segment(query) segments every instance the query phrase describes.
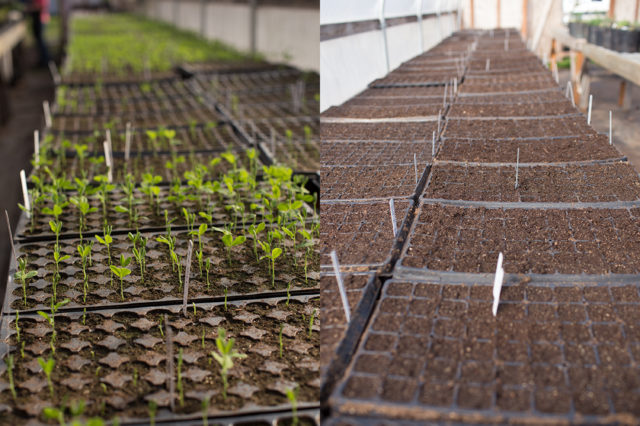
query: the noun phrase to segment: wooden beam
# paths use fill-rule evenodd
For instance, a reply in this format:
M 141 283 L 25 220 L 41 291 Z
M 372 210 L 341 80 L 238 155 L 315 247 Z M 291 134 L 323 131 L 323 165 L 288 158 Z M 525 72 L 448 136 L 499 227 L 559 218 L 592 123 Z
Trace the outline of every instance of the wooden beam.
M 634 19 L 637 23 L 638 19 L 638 15 L 640 3 L 640 0 L 636 0 L 635 5 L 635 14 L 634 12 L 635 19 Z
M 528 0 L 523 0 L 522 11 L 522 16 L 521 33 L 522 37 L 525 41 L 527 40 L 528 20 Z
M 497 23 L 496 27 L 499 28 L 501 27 L 501 0 L 496 0 L 497 2 L 496 7 L 497 19 Z
M 610 0 L 610 3 L 608 13 L 608 17 L 612 19 L 614 19 L 615 13 L 615 0 Z
M 583 67 L 585 62 L 585 58 L 583 52 L 575 51 L 571 56 L 571 75 L 572 89 L 574 93 L 574 100 L 576 105 L 580 105 L 581 90 L 579 86 L 581 82 L 581 78 Z
M 474 0 L 470 0 L 470 26 L 472 29 L 475 28 L 474 21 Z

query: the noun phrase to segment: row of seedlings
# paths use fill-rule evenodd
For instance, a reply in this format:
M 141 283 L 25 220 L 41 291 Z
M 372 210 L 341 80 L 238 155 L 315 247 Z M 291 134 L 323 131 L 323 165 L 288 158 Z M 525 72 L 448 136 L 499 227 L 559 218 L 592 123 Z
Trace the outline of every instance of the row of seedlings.
M 640 179 L 605 136 L 596 133 L 540 63 L 512 29 L 479 33 L 458 93 L 447 114 L 445 130 L 399 261 L 381 296 L 344 380 L 337 387 L 331 401 L 336 412 L 353 416 L 334 421 L 361 425 L 369 415 L 422 421 L 485 422 L 629 422 L 638 415 L 638 336 L 640 292 L 629 278 L 637 276 L 638 262 L 632 251 L 637 244 Z M 508 273 L 504 285 L 496 270 Z
M 405 238 L 418 195 L 424 185 L 444 127 L 444 117 L 460 81 L 473 36 L 466 34 L 451 36 L 428 52 L 403 64 L 385 78 L 373 82 L 367 89 L 342 105 L 328 109 L 322 116 L 321 176 L 322 180 L 321 281 L 323 324 L 321 335 L 321 370 L 323 387 L 321 396 L 326 402 L 334 385 L 341 378 L 370 315 L 385 277 L 390 273 L 399 254 L 400 242 Z M 425 73 L 431 63 L 436 64 L 433 71 Z
M 319 336 L 318 255 L 314 252 L 319 225 L 313 208 L 314 195 L 305 188 L 305 181 L 286 166 L 265 162 L 225 115 L 206 102 L 185 80 L 158 78 L 153 73 L 143 83 L 126 81 L 97 84 L 67 84 L 58 87 L 51 125 L 44 131 L 33 159 L 34 169 L 27 182 L 28 203 L 16 231 L 15 258 L 9 279 L 2 320 L 2 411 L 13 425 L 36 419 L 48 421 L 188 422 L 226 417 L 225 422 L 262 421 L 268 424 L 317 423 Z

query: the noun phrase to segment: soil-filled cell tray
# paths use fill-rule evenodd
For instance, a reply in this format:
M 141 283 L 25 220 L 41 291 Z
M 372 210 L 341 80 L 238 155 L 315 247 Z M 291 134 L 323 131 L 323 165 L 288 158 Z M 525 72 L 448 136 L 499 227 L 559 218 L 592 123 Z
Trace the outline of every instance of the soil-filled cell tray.
M 439 94 L 431 97 L 425 97 L 409 96 L 405 97 L 399 96 L 375 96 L 375 92 L 369 96 L 361 95 L 347 101 L 339 107 L 333 107 L 326 111 L 323 115 L 338 108 L 347 107 L 381 107 L 392 108 L 424 106 L 435 105 L 439 105 L 442 109 L 442 104 L 444 92 L 444 87 L 442 87 Z
M 466 82 L 459 87 L 459 94 L 481 93 L 520 92 L 541 90 L 557 88 L 557 83 L 552 79 L 545 79 L 540 81 L 530 81 L 530 80 L 519 82 L 487 83 Z
M 539 71 L 537 72 L 522 72 L 513 74 L 501 75 L 473 75 L 465 77 L 465 84 L 475 85 L 478 84 L 493 84 L 491 85 L 506 83 L 516 83 L 520 82 L 523 83 L 540 82 L 555 81 L 549 71 Z
M 303 99 L 300 105 L 294 104 L 287 93 L 283 93 L 274 97 L 274 99 L 267 100 L 260 97 L 255 97 L 251 99 L 246 99 L 244 104 L 234 105 L 232 101 L 227 105 L 227 109 L 235 119 L 257 119 L 283 117 L 316 116 L 319 114 L 319 102 L 312 97 Z
M 405 88 L 401 87 L 393 88 L 369 88 L 360 93 L 355 99 L 374 97 L 388 97 L 392 98 L 396 97 L 409 98 L 414 97 L 437 96 L 443 96 L 444 87 L 445 86 L 421 87 L 415 87 Z
M 201 238 L 184 232 L 172 232 L 179 268 L 172 258 L 168 244 L 156 240 L 167 235 L 163 232 L 141 234 L 142 238 L 147 239 L 142 272 L 141 262 L 134 254 L 133 249 L 141 250 L 142 242 L 133 243 L 127 235 L 113 235 L 109 248 L 94 238 L 63 240 L 59 242 L 61 256 L 70 256 L 60 261 L 58 267 L 60 278 L 55 287 L 56 263 L 54 257 L 55 241 L 19 245 L 16 249 L 18 256 L 26 256 L 28 269 L 37 271 L 37 276 L 25 282 L 26 302 L 22 282 L 11 279 L 8 286 L 9 300 L 6 304 L 13 310 L 44 309 L 50 305 L 55 292 L 57 301 L 69 297 L 71 307 L 125 303 L 141 303 L 161 300 L 165 303 L 183 300 L 188 254 L 189 239 L 194 242 L 189 278 L 188 297 L 190 301 L 205 298 L 231 296 L 245 296 L 316 288 L 318 284 L 318 253 L 312 248 L 299 247 L 302 243 L 299 238 L 295 248 L 292 241 L 281 243 L 274 241 L 271 246 L 281 246 L 282 254 L 274 261 L 275 271 L 272 275 L 270 259 L 259 259 L 264 253 L 257 241 L 268 241 L 267 232 L 258 232 L 256 241 L 248 231 L 245 242 L 235 247 L 227 249 L 221 239 L 223 234 L 209 230 Z M 122 280 L 110 269 L 110 265 L 121 266 L 121 255 L 131 260 L 126 269 L 131 273 Z M 78 251 L 79 244 L 92 245 L 83 270 L 83 260 Z
M 504 268 L 507 273 L 572 274 L 636 274 L 640 272 L 640 260 L 636 255 L 640 247 L 640 242 L 637 237 L 640 231 L 640 209 L 571 209 L 567 210 L 549 209 L 488 209 L 480 207 L 457 207 L 423 203 L 419 209 L 400 263 L 403 267 L 445 271 L 480 273 L 494 273 L 499 252 L 504 253 Z
M 114 163 L 112 171 L 113 183 L 125 183 L 127 174 L 131 174 L 137 182 L 141 182 L 144 174 L 149 173 L 154 176 L 160 176 L 165 184 L 177 180 L 184 180 L 184 172 L 191 172 L 199 167 L 207 168 L 207 177 L 217 177 L 217 173 L 225 173 L 231 170 L 231 165 L 225 161 L 217 163 L 215 173 L 209 174 L 208 164 L 225 151 L 216 151 L 201 153 L 194 153 L 174 152 L 170 154 L 143 153 L 139 151 L 131 156 L 127 162 L 122 154 L 113 158 Z M 104 161 L 104 153 L 89 158 L 81 158 L 77 156 L 66 158 L 55 154 L 51 159 L 54 167 L 50 167 L 58 177 L 63 176 L 72 181 L 76 178 L 87 178 L 91 183 L 97 175 L 106 175 L 108 169 Z M 245 152 L 235 150 L 235 154 L 239 165 L 248 167 L 249 161 Z M 51 182 L 51 178 L 44 169 L 38 169 L 31 176 L 37 176 L 45 182 Z M 261 171 L 263 165 L 256 155 L 255 160 L 255 166 Z
M 239 226 L 252 224 L 254 216 L 260 220 L 269 214 L 277 214 L 277 206 L 273 205 L 261 212 L 262 199 L 261 193 L 270 193 L 273 188 L 269 182 L 261 181 L 256 184 L 255 192 L 237 184 L 234 195 L 208 192 L 205 187 L 172 185 L 173 186 L 158 186 L 159 192 L 152 199 L 139 188 L 134 188 L 129 206 L 129 198 L 123 186 L 106 192 L 106 201 L 104 208 L 100 198 L 105 190 L 99 188 L 95 194 L 87 196 L 90 211 L 82 216 L 80 209 L 70 202 L 71 197 L 77 197 L 77 192 L 67 192 L 58 204 L 63 209 L 57 220 L 62 224 L 61 234 L 78 235 L 82 220 L 82 232 L 86 235 L 97 232 L 101 234 L 106 220 L 115 231 L 155 228 L 166 229 L 168 219 L 174 227 L 178 226 L 185 227 L 187 223 L 183 209 L 196 217 L 190 220 L 196 227 L 210 221 L 206 215 L 211 215 L 211 223 L 232 223 Z M 36 204 L 32 203 L 33 213 L 29 219 L 24 219 L 23 228 L 19 226 L 15 236 L 19 238 L 31 237 L 55 239 L 49 222 L 55 219 L 53 212 L 54 204 L 49 198 Z M 302 191 L 302 187 L 290 180 L 283 180 L 279 188 L 281 193 L 276 203 L 284 202 L 295 196 L 290 190 Z M 305 217 L 309 217 L 310 210 L 303 205 L 299 211 Z M 123 207 L 125 211 L 116 211 L 117 206 Z M 258 208 L 250 209 L 253 202 Z M 237 205 L 231 209 L 226 207 L 231 205 Z M 78 205 L 82 207 L 81 201 Z
M 524 57 L 509 59 L 499 58 L 494 55 L 484 55 L 484 58 L 479 55 L 474 57 L 468 65 L 468 71 L 471 73 L 498 73 L 503 72 L 509 74 L 513 73 L 526 72 L 542 71 L 547 69 L 543 65 L 537 58 L 527 55 Z M 487 70 L 487 58 L 489 61 L 489 70 Z
M 62 132 L 66 133 L 79 132 L 92 132 L 96 130 L 104 130 L 108 128 L 124 131 L 128 121 L 134 129 L 155 129 L 162 126 L 168 127 L 177 126 L 184 126 L 188 127 L 192 122 L 208 123 L 210 122 L 215 123 L 222 122 L 223 118 L 219 113 L 209 108 L 203 106 L 199 108 L 192 108 L 181 110 L 167 110 L 154 112 L 148 111 L 134 114 L 114 116 L 74 115 L 54 115 L 51 130 L 55 132 Z
M 102 72 L 98 75 L 94 72 L 90 72 L 74 71 L 66 73 L 62 78 L 61 85 L 63 85 L 95 87 L 98 81 L 100 85 L 115 85 L 146 84 L 157 81 L 175 81 L 179 76 L 173 71 L 156 71 L 149 73 L 145 73 L 137 71 L 131 72 L 131 70 L 121 70 L 118 72 L 109 71 Z
M 518 188 L 515 187 L 516 165 L 488 167 L 460 164 L 433 164 L 427 186 L 423 194 L 423 198 L 457 200 L 513 202 L 560 202 L 564 203 L 597 202 L 640 201 L 640 180 L 637 173 L 628 162 L 566 166 L 554 166 L 518 167 Z
M 320 125 L 317 111 L 314 116 L 280 117 L 267 119 L 243 120 L 236 123 L 252 141 L 262 143 L 276 163 L 285 165 L 297 170 L 307 172 L 317 172 L 319 168 L 319 153 L 318 142 L 320 138 Z
M 550 116 L 574 114 L 578 114 L 579 110 L 571 104 L 571 102 L 565 99 L 558 102 L 532 103 L 531 102 L 515 103 L 459 104 L 452 105 L 447 115 L 450 118 L 462 117 L 466 118 L 475 117 L 503 117 L 542 116 Z
M 209 416 L 243 414 L 275 408 L 291 410 L 285 391 L 298 387 L 297 400 L 302 408 L 317 403 L 319 396 L 319 300 L 307 298 L 273 299 L 243 303 L 215 304 L 191 305 L 184 316 L 179 306 L 155 307 L 146 309 L 79 313 L 58 313 L 55 317 L 55 354 L 51 349 L 51 326 L 39 315 L 19 316 L 20 342 L 15 331 L 15 318 L 7 316 L 3 322 L 4 343 L 9 344 L 14 366 L 12 372 L 17 398 L 13 399 L 8 385 L 9 375 L 5 367 L 0 377 L 3 418 L 10 424 L 24 424 L 30 419 L 40 418 L 42 409 L 48 406 L 60 406 L 64 401 L 85 400 L 85 416 L 99 416 L 110 419 L 117 414 L 121 421 L 149 418 L 149 401 L 155 401 L 157 408 L 157 420 L 178 418 L 188 414 L 200 416 L 204 400 L 210 402 L 205 410 Z M 219 329 L 226 330 L 226 338 L 234 338 L 233 349 L 247 358 L 235 358 L 228 374 L 228 386 L 225 399 L 219 363 L 210 355 L 219 351 L 216 341 Z M 54 360 L 55 366 L 51 375 L 53 389 L 49 389 L 44 374 L 37 361 L 38 357 Z M 172 358 L 173 369 L 167 365 Z
M 432 141 L 431 139 L 425 142 L 381 142 L 377 141 L 365 142 L 331 141 L 322 142 L 322 148 L 320 154 L 320 161 L 323 166 L 367 166 L 408 165 L 413 164 L 415 155 L 417 163 L 423 165 L 431 162 Z
M 367 203 L 321 203 L 321 216 L 320 241 L 321 265 L 331 265 L 330 252 L 335 249 L 341 266 L 352 265 L 380 266 L 389 259 L 395 242 L 389 202 L 387 200 Z M 394 203 L 397 227 L 400 231 L 413 201 L 396 199 Z
M 480 104 L 532 104 L 552 102 L 563 102 L 567 100 L 563 92 L 554 87 L 553 89 L 530 92 L 525 94 L 511 93 L 483 94 L 469 94 L 456 96 L 455 105 Z
M 245 146 L 230 124 L 205 123 L 191 122 L 187 128 L 177 128 L 161 130 L 153 129 L 132 131 L 130 152 L 135 154 L 137 152 L 169 152 L 173 151 L 187 153 L 191 151 L 223 151 L 227 149 L 237 149 Z M 98 135 L 54 133 L 50 148 L 60 155 L 60 151 L 75 155 L 77 152 L 76 145 L 87 145 L 87 152 L 92 153 L 103 154 L 103 143 L 106 137 L 101 131 Z M 114 156 L 125 152 L 126 133 L 111 132 Z
M 424 162 L 417 163 L 417 167 L 412 163 L 408 164 L 383 166 L 379 165 L 363 166 L 322 166 L 321 171 L 321 200 L 334 200 L 384 198 L 392 197 L 407 198 L 414 195 L 418 183 L 421 179 L 428 164 Z
M 618 287 L 580 286 L 557 287 L 520 285 L 503 288 L 497 318 L 491 314 L 492 292 L 491 286 L 434 284 L 393 280 L 385 283 L 381 299 L 351 365 L 348 375 L 334 394 L 333 408 L 346 414 L 462 424 L 563 423 L 633 423 L 640 412 L 638 401 L 640 365 L 640 336 L 638 332 L 638 306 L 640 299 L 637 286 Z
M 526 140 L 490 140 L 451 139 L 445 138 L 438 154 L 439 160 L 445 160 L 469 162 L 486 162 L 490 163 L 509 162 L 514 162 L 513 153 L 520 149 L 520 162 L 524 163 L 545 162 L 561 162 L 615 159 L 623 157 L 615 147 L 609 144 L 607 135 L 588 135 L 579 137 L 567 137 L 552 139 Z
M 541 119 L 496 119 L 492 120 L 454 119 L 447 119 L 447 124 L 444 136 L 448 138 L 503 138 L 507 139 L 530 138 L 542 138 L 589 135 L 597 134 L 586 122 L 585 118 L 581 116 L 570 117 Z
M 211 92 L 215 93 L 228 91 L 237 92 L 239 96 L 243 92 L 251 93 L 253 91 L 265 91 L 269 89 L 276 89 L 302 83 L 306 86 L 314 87 L 319 85 L 319 78 L 317 73 L 306 73 L 294 68 L 282 67 L 279 69 L 264 69 L 248 70 L 244 72 L 219 73 L 205 74 L 197 76 L 198 81 L 203 85 Z
M 441 100 L 437 99 L 434 103 L 428 103 L 424 102 L 420 105 L 405 105 L 395 106 L 391 105 L 385 106 L 367 106 L 361 105 L 333 107 L 323 113 L 322 117 L 338 117 L 361 118 L 384 118 L 407 117 L 420 117 L 437 116 L 442 109 L 443 111 L 443 105 Z
M 390 141 L 420 141 L 431 140 L 432 136 L 432 132 L 437 130 L 437 121 L 428 122 L 414 122 L 404 123 L 398 122 L 376 123 L 322 123 L 321 136 L 322 140 L 348 140 L 381 141 L 385 140 Z
M 386 77 L 374 81 L 368 86 L 373 87 L 389 87 L 398 86 L 403 87 L 407 86 L 442 85 L 451 81 L 452 78 L 457 78 L 455 70 L 454 71 L 435 73 L 427 73 L 423 72 L 390 74 Z
M 343 280 L 350 308 L 350 314 L 354 321 L 347 322 L 338 286 L 335 275 L 323 275 L 320 280 L 320 298 L 323 324 L 320 333 L 320 372 L 323 379 L 331 365 L 338 358 L 347 354 L 337 353 L 348 347 L 353 350 L 357 340 L 349 333 L 350 342 L 343 343 L 348 333 L 348 328 L 355 323 L 361 334 L 364 322 L 370 313 L 375 297 L 374 281 L 371 274 L 342 274 Z M 366 306 L 361 305 L 364 296 Z M 355 333 L 358 338 L 360 333 Z

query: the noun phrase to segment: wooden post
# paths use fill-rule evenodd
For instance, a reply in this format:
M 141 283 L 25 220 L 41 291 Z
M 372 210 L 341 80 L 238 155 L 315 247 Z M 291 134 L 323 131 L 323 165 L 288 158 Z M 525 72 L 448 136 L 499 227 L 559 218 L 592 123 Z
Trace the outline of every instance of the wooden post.
M 521 32 L 522 38 L 526 41 L 527 37 L 528 23 L 528 0 L 523 0 L 522 11 L 522 17 Z
M 470 0 L 470 26 L 472 29 L 475 28 L 474 21 L 474 0 Z
M 609 8 L 608 13 L 608 17 L 612 19 L 614 19 L 615 13 L 615 0 L 610 0 Z
M 585 60 L 584 54 L 579 51 L 575 51 L 571 56 L 571 76 L 572 86 L 574 94 L 574 98 L 576 105 L 582 108 L 581 95 L 581 89 L 580 85 L 581 81 L 581 77 Z
M 631 106 L 631 85 L 627 84 L 626 80 L 622 79 L 621 81 L 619 95 L 618 105 L 624 110 L 628 110 Z
M 497 22 L 497 23 L 496 27 L 499 28 L 501 27 L 501 2 L 500 0 L 496 0 L 497 4 L 496 3 Z
M 640 0 L 636 0 L 635 7 L 635 12 L 634 14 L 636 23 L 638 21 L 638 17 L 640 2 Z

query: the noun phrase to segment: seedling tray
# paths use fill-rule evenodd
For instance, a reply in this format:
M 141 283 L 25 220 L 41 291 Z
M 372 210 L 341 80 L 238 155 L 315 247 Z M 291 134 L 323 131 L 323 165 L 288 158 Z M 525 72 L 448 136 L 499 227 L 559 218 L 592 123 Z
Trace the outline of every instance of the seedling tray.
M 526 138 L 542 138 L 595 135 L 596 133 L 586 122 L 583 116 L 567 116 L 562 118 L 543 118 L 539 119 L 521 118 L 509 118 L 503 119 L 499 117 L 491 119 L 463 119 L 447 118 L 447 125 L 443 137 L 450 138 L 457 138 L 496 139 L 503 138 L 507 139 Z
M 322 123 L 322 140 L 377 141 L 421 141 L 430 140 L 433 131 L 437 131 L 437 121 L 418 121 L 416 122 L 396 122 L 364 123 Z
M 363 105 L 345 106 L 333 107 L 323 113 L 322 117 L 342 117 L 365 118 L 409 117 L 437 116 L 439 111 L 443 109 L 442 99 L 436 99 L 430 103 L 428 105 L 424 99 L 420 99 L 421 103 L 420 105 L 367 106 Z
M 69 307 L 106 306 L 125 303 L 146 304 L 157 301 L 164 303 L 174 303 L 182 301 L 184 295 L 182 286 L 179 282 L 177 269 L 173 269 L 169 248 L 155 239 L 167 233 L 162 231 L 154 233 L 143 233 L 142 236 L 148 238 L 145 277 L 141 278 L 140 269 L 132 252 L 132 244 L 126 234 L 112 235 L 113 241 L 110 248 L 113 265 L 118 266 L 120 255 L 132 258 L 128 268 L 133 272 L 123 279 L 122 291 L 119 278 L 110 272 L 107 248 L 92 237 L 85 239 L 84 244 L 92 242 L 92 264 L 86 266 L 88 287 L 86 301 L 84 299 L 82 262 L 76 247 L 83 242 L 78 239 L 60 240 L 60 253 L 71 257 L 61 262 L 59 267 L 61 279 L 57 286 L 57 299 L 70 298 Z M 188 240 L 194 241 L 188 298 L 190 303 L 201 299 L 223 299 L 225 287 L 229 296 L 254 298 L 273 293 L 285 294 L 288 288 L 293 292 L 318 288 L 319 257 L 317 252 L 311 251 L 307 256 L 308 274 L 305 278 L 305 249 L 289 246 L 276 261 L 275 282 L 271 285 L 271 273 L 268 260 L 257 261 L 253 248 L 253 237 L 249 234 L 245 243 L 231 250 L 232 263 L 227 262 L 228 255 L 218 233 L 210 230 L 202 237 L 203 257 L 202 274 L 195 253 L 199 249 L 197 237 L 184 232 L 172 232 L 176 240 L 176 253 L 179 257 L 183 282 L 186 268 Z M 54 249 L 55 241 L 16 245 L 17 256 L 27 256 L 29 270 L 37 270 L 38 276 L 27 283 L 27 304 L 23 300 L 23 290 L 20 283 L 13 279 L 15 264 L 8 280 L 5 313 L 17 309 L 21 311 L 45 310 L 53 296 L 53 280 L 55 272 Z M 208 258 L 211 262 L 208 287 L 204 261 Z M 264 254 L 258 244 L 257 250 L 258 256 Z M 266 234 L 260 233 L 259 238 L 266 240 Z
M 629 163 L 625 162 L 585 165 L 532 165 L 520 163 L 518 169 L 518 187 L 515 189 L 516 163 L 498 165 L 439 164 L 437 161 L 432 167 L 427 186 L 422 196 L 431 199 L 486 201 L 568 203 L 635 201 L 640 201 L 640 180 L 637 173 Z
M 343 275 L 344 282 L 350 309 L 351 321 L 347 323 L 335 275 L 326 274 L 321 277 L 320 283 L 321 293 L 321 308 L 323 316 L 323 324 L 320 334 L 320 369 L 322 386 L 321 391 L 321 400 L 327 400 L 335 383 L 342 375 L 348 365 L 359 340 L 366 326 L 381 288 L 381 281 L 373 274 L 353 274 Z
M 467 106 L 467 104 L 497 104 L 518 105 L 525 107 L 541 103 L 554 102 L 567 102 L 567 99 L 561 91 L 556 88 L 541 90 L 527 92 L 523 94 L 515 93 L 493 93 L 459 94 L 456 98 L 454 106 Z
M 424 159 L 415 166 L 413 162 L 397 165 L 339 166 L 321 167 L 321 194 L 322 200 L 350 200 L 377 199 L 395 197 L 402 198 L 411 197 L 415 192 L 419 183 L 423 178 L 430 165 Z
M 235 149 L 248 146 L 241 139 L 233 127 L 227 123 L 200 123 L 194 122 L 187 127 L 164 128 L 176 131 L 175 138 L 181 143 L 173 148 L 166 139 L 160 136 L 155 143 L 147 135 L 146 130 L 157 132 L 157 129 L 138 129 L 131 132 L 131 145 L 130 152 L 134 155 L 139 152 L 144 154 L 149 153 L 159 153 L 173 151 L 183 153 L 213 151 L 219 152 L 228 149 Z M 51 146 L 52 150 L 60 150 L 63 141 L 69 141 L 72 145 L 79 144 L 86 144 L 88 152 L 99 155 L 104 155 L 103 142 L 107 136 L 101 131 L 98 137 L 94 134 L 73 133 L 69 134 L 54 132 Z M 114 156 L 124 155 L 126 132 L 111 132 Z M 75 150 L 64 153 L 67 157 L 75 155 Z
M 442 97 L 443 95 L 444 86 L 436 86 L 430 87 L 417 87 L 405 88 L 401 87 L 385 88 L 367 88 L 356 97 L 349 101 L 348 102 L 358 99 L 368 99 L 371 97 L 387 97 L 391 98 L 400 97 L 406 98 L 431 96 L 438 97 Z
M 210 303 L 196 305 L 195 315 L 192 306 L 184 316 L 179 306 L 159 306 L 147 308 L 93 312 L 57 313 L 56 320 L 57 337 L 56 366 L 52 376 L 56 392 L 53 403 L 57 406 L 65 395 L 73 399 L 85 399 L 91 394 L 84 414 L 112 418 L 116 413 L 122 420 L 139 421 L 148 417 L 147 400 L 155 400 L 159 406 L 157 420 L 172 421 L 201 415 L 201 399 L 211 398 L 208 415 L 212 417 L 242 415 L 290 410 L 285 393 L 286 389 L 299 385 L 298 399 L 301 409 L 316 407 L 319 388 L 318 368 L 319 346 L 319 302 L 317 296 L 292 298 L 288 305 L 283 298 L 248 302 L 232 302 L 227 305 Z M 14 357 L 18 404 L 13 402 L 7 384 L 7 372 L 3 367 L 1 402 L 9 407 L 4 418 L 14 423 L 38 416 L 43 407 L 52 405 L 44 376 L 36 361 L 36 356 L 49 356 L 50 328 L 41 316 L 24 314 L 20 316 L 21 340 L 25 342 L 24 359 L 21 358 L 15 331 L 15 318 L 7 315 L 2 324 L 2 358 L 6 360 L 6 351 L 10 350 Z M 180 348 L 184 351 L 182 372 L 184 386 L 185 404 L 182 408 L 176 400 L 174 412 L 168 409 L 171 398 L 168 389 L 165 336 L 160 331 L 165 313 L 173 332 L 173 352 L 176 359 Z M 235 361 L 235 367 L 230 371 L 228 397 L 225 402 L 221 394 L 222 384 L 217 363 L 208 361 L 210 352 L 214 351 L 218 327 L 226 328 L 228 336 L 236 338 L 234 348 L 249 357 Z M 279 356 L 279 334 L 283 324 L 283 357 Z M 310 338 L 308 335 L 309 319 L 315 310 L 315 319 Z M 137 375 L 137 384 L 133 382 L 133 374 Z
M 601 203 L 610 208 L 601 208 L 595 203 L 590 205 L 550 203 L 534 203 L 540 207 L 533 209 L 533 203 L 518 207 L 519 203 L 486 203 L 471 207 L 448 205 L 427 200 L 423 200 L 416 214 L 408 240 L 396 269 L 412 273 L 440 271 L 483 273 L 494 273 L 499 252 L 504 253 L 504 270 L 509 273 L 570 274 L 637 274 L 640 269 L 640 262 L 635 255 L 640 248 L 637 240 L 639 207 L 611 207 L 617 203 Z
M 389 142 L 383 141 L 362 141 L 356 142 L 331 140 L 322 142 L 320 156 L 320 161 L 323 166 L 395 166 L 413 164 L 415 153 L 417 163 L 422 165 L 431 163 L 432 141 L 429 137 L 426 141 Z
M 604 135 L 588 135 L 577 137 L 564 137 L 544 139 L 512 140 L 480 139 L 457 139 L 443 138 L 442 145 L 438 153 L 439 160 L 448 161 L 488 163 L 514 162 L 514 152 L 520 151 L 520 161 L 524 163 L 543 163 L 618 160 L 623 160 L 623 156 L 613 145 L 609 145 L 608 137 Z
M 572 114 L 578 114 L 578 109 L 565 99 L 555 102 L 533 103 L 491 103 L 483 104 L 479 103 L 467 104 L 461 103 L 452 105 L 447 114 L 447 117 L 452 118 L 460 117 L 464 118 L 481 117 L 501 117 L 505 118 L 510 117 L 535 116 L 566 116 Z
M 557 88 L 557 85 L 555 81 L 551 79 L 543 79 L 539 81 L 502 82 L 500 83 L 477 83 L 475 82 L 462 84 L 459 89 L 461 94 L 480 93 L 491 93 L 504 92 L 502 93 L 516 92 L 531 91 Z
M 492 423 L 530 422 L 563 423 L 591 423 L 628 422 L 640 413 L 637 403 L 638 381 L 638 345 L 636 329 L 639 296 L 637 286 L 609 286 L 570 284 L 565 286 L 520 284 L 503 287 L 497 318 L 491 315 L 492 290 L 490 285 L 460 284 L 455 285 L 393 280 L 385 283 L 381 299 L 344 380 L 333 395 L 331 403 L 336 412 L 348 415 L 427 422 Z
M 341 268 L 346 271 L 367 271 L 380 269 L 389 264 L 395 255 L 396 245 L 390 213 L 389 202 L 385 200 L 352 202 L 332 202 L 322 201 L 321 228 L 319 247 L 321 258 L 320 263 L 323 270 L 333 270 L 331 261 L 329 257 L 331 251 L 336 250 Z M 409 199 L 394 199 L 397 227 L 401 234 L 408 222 L 413 201 Z
M 125 73 L 103 72 L 98 75 L 94 72 L 84 72 L 76 71 L 65 73 L 62 77 L 61 85 L 70 86 L 95 86 L 99 80 L 100 86 L 131 84 L 140 84 L 163 81 L 170 82 L 174 80 L 180 76 L 174 70 L 161 72 L 157 71 L 152 72 L 147 75 L 144 73 L 133 73 L 129 72 Z

